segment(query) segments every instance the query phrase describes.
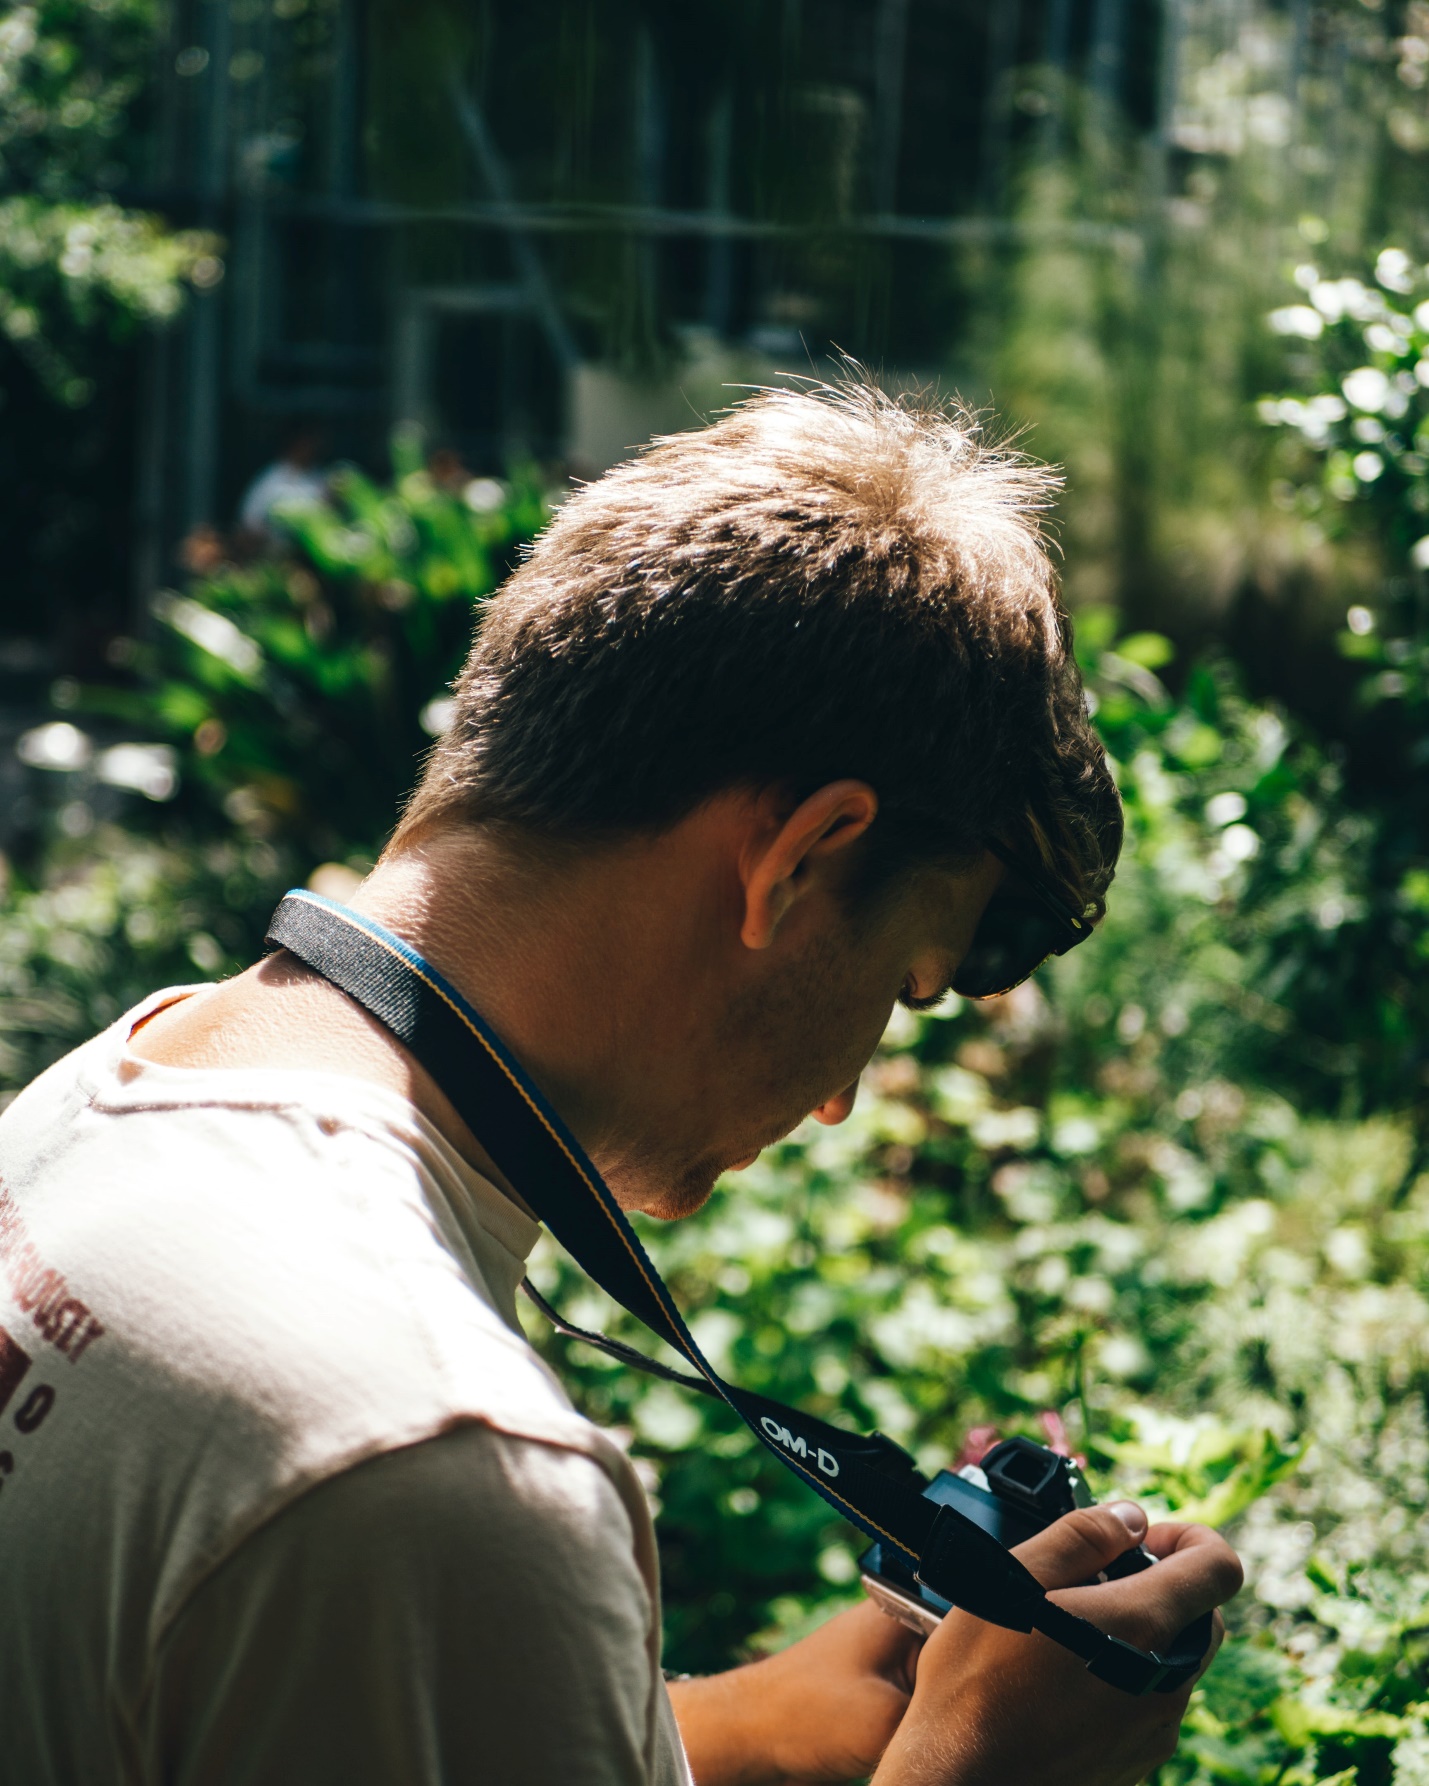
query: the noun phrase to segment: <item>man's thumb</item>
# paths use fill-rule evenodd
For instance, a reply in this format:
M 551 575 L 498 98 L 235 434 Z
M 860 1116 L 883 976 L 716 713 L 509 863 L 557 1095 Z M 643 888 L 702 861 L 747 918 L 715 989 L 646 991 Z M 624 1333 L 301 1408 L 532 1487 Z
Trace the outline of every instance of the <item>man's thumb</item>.
M 1013 1553 L 1046 1589 L 1069 1587 L 1093 1581 L 1104 1568 L 1144 1538 L 1149 1523 L 1141 1509 L 1128 1501 L 1075 1510 L 1015 1548 Z

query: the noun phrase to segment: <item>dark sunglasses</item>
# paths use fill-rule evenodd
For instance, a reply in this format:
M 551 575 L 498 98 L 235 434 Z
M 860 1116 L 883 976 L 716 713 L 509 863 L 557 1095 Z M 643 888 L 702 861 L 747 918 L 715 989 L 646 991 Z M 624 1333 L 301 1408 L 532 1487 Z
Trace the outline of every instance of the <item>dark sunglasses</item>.
M 1093 925 L 1077 912 L 1046 875 L 994 840 L 986 846 L 1010 871 L 991 899 L 979 923 L 972 942 L 953 979 L 951 989 L 965 998 L 984 999 L 1004 993 L 1023 983 L 1049 956 L 1065 954 L 1092 935 Z

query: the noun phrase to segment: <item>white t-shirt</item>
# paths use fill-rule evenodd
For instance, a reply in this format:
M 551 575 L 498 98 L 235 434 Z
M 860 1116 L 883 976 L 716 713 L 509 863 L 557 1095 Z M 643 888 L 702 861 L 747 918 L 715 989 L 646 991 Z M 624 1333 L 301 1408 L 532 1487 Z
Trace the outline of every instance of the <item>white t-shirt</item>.
M 134 1023 L 184 989 L 158 995 L 44 1074 L 0 1117 L 0 1778 L 20 1786 L 582 1786 L 675 1786 L 689 1777 L 661 1676 L 657 1555 L 644 1495 L 623 1452 L 579 1414 L 519 1331 L 513 1301 L 537 1225 L 476 1173 L 405 1100 L 358 1078 L 273 1070 L 191 1071 L 139 1061 L 124 1046 Z
M 274 511 L 281 506 L 309 506 L 322 503 L 327 496 L 327 478 L 321 473 L 280 459 L 262 471 L 249 486 L 240 502 L 239 523 L 253 533 L 271 533 L 273 529 Z

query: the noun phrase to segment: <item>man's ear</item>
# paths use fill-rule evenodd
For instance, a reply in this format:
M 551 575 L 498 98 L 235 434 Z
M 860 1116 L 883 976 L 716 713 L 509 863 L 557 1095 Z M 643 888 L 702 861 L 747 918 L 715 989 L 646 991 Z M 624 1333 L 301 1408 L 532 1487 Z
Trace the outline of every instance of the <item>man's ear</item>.
M 810 884 L 812 868 L 862 839 L 878 813 L 878 799 L 870 785 L 852 779 L 824 785 L 781 820 L 775 815 L 748 841 L 740 863 L 745 895 L 741 940 L 752 950 L 770 947 L 782 922 Z

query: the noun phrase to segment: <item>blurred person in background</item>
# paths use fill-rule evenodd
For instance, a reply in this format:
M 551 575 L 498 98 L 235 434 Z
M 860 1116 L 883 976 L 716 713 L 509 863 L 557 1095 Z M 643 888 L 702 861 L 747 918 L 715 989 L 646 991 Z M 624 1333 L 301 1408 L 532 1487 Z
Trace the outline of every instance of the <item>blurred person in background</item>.
M 927 1642 L 864 1603 L 780 1654 L 707 1680 L 664 1682 L 655 1533 L 633 1466 L 617 1442 L 578 1414 L 517 1323 L 514 1295 L 540 1228 L 439 1084 L 363 1008 L 283 951 L 228 982 L 160 991 L 32 1084 L 0 1118 L 0 1402 L 14 1413 L 0 1465 L 0 1777 L 33 1786 L 458 1786 L 679 1786 L 877 1779 L 878 1786 L 1131 1786 L 1173 1751 L 1191 1688 L 1130 1698 L 1048 1641 L 951 1613 Z M 1121 843 L 1120 802 L 1087 715 L 1039 519 L 1055 481 L 1039 466 L 985 444 L 968 418 L 854 387 L 759 396 L 707 430 L 665 440 L 572 497 L 484 615 L 443 735 L 381 861 L 350 901 L 433 963 L 494 1024 L 629 1210 L 677 1220 L 803 1118 L 841 1123 L 894 1006 L 937 1002 L 1036 875 L 1090 923 L 1101 914 Z M 1238 1590 L 1240 1566 L 1219 1536 L 1120 1504 L 1069 1513 L 1018 1552 L 1062 1603 L 1125 1640 L 1158 1647 Z M 1138 1541 L 1159 1561 L 1124 1581 L 1097 1576 Z
M 239 505 L 237 519 L 241 539 L 258 549 L 274 550 L 284 535 L 280 512 L 284 506 L 320 504 L 327 498 L 328 476 L 318 468 L 326 446 L 322 429 L 305 423 L 288 433 L 274 462 L 257 474 L 244 492 Z
M 216 527 L 208 523 L 200 523 L 191 529 L 179 544 L 176 554 L 179 564 L 190 574 L 196 577 L 207 577 L 218 571 L 228 558 L 229 543 Z
M 465 463 L 459 451 L 449 446 L 437 446 L 427 454 L 425 470 L 434 488 L 452 496 L 461 496 L 472 481 L 473 475 Z

